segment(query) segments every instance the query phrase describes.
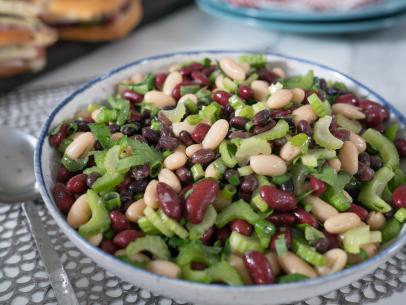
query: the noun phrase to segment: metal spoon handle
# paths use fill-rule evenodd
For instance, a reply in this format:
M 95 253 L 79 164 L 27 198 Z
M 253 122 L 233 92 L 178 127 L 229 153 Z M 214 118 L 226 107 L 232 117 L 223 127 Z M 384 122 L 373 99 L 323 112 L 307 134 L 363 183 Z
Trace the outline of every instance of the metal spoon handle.
M 59 256 L 55 250 L 53 244 L 52 244 L 33 203 L 23 203 L 23 208 L 40 255 L 47 271 L 49 276 L 49 280 L 54 292 L 56 298 L 59 305 L 77 305 L 79 304 L 74 291 L 70 283 L 69 279 L 63 266 L 59 259 Z

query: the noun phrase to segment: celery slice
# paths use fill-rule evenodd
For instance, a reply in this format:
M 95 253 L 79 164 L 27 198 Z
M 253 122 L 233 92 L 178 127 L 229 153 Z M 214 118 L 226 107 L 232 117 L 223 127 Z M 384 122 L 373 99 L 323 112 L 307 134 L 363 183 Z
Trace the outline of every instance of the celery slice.
M 307 154 L 300 157 L 303 165 L 311 167 L 317 167 L 318 165 L 318 160 L 327 160 L 332 159 L 336 157 L 336 151 L 331 149 L 315 149 L 308 151 L 308 153 Z
M 342 127 L 348 130 L 352 131 L 357 134 L 358 134 L 361 132 L 362 128 L 362 126 L 360 122 L 359 121 L 347 119 L 347 118 L 340 114 L 337 114 L 336 117 L 337 124 Z
M 186 113 L 186 107 L 184 103 L 178 103 L 176 107 L 176 108 L 169 110 L 161 110 L 162 113 L 173 123 L 180 122 Z
M 178 236 L 183 239 L 186 239 L 188 236 L 188 231 L 184 228 L 176 221 L 168 217 L 162 210 L 158 210 L 158 214 L 161 219 L 168 229 Z
M 331 113 L 331 109 L 329 103 L 327 106 L 326 102 L 322 102 L 315 92 L 313 94 L 308 97 L 308 101 L 314 111 L 317 115 L 317 116 L 321 118 L 327 115 L 330 115 Z
M 165 260 L 169 260 L 171 256 L 168 248 L 162 237 L 150 235 L 148 236 L 138 238 L 134 241 L 129 244 L 126 249 L 126 253 L 127 257 L 132 257 L 133 255 L 142 251 L 147 251 L 157 258 Z
M 292 248 L 296 255 L 297 255 L 303 259 L 307 262 L 315 266 L 324 266 L 327 262 L 327 260 L 325 256 L 319 253 L 313 248 L 296 239 L 293 239 L 292 244 Z
M 309 70 L 306 75 L 302 76 L 294 76 L 285 81 L 285 85 L 284 87 L 288 89 L 299 88 L 301 88 L 305 90 L 309 90 L 312 89 L 313 84 L 314 80 L 314 74 L 313 70 Z
M 261 154 L 268 155 L 272 152 L 270 144 L 265 140 L 253 137 L 245 139 L 241 140 L 241 144 L 237 150 L 235 157 L 239 165 L 240 166 L 244 166 L 248 163 L 250 156 Z
M 207 230 L 214 225 L 217 217 L 217 213 L 215 208 L 211 205 L 210 205 L 207 210 L 202 222 L 198 224 L 187 223 L 186 227 L 188 228 L 189 232 L 189 238 L 192 240 L 196 240 L 200 239 Z
M 400 223 L 404 223 L 406 219 L 406 208 L 401 208 L 399 209 L 398 209 L 394 215 L 394 218 L 397 219 Z
M 369 226 L 360 226 L 362 227 L 357 227 L 353 229 L 349 230 L 343 234 L 343 242 L 344 250 L 349 253 L 358 254 L 360 251 L 360 246 L 364 244 L 370 243 L 370 235 Z
M 138 219 L 137 223 L 140 228 L 145 234 L 156 235 L 160 234 L 160 232 L 145 216 Z
M 243 285 L 243 282 L 238 272 L 226 262 L 222 261 L 212 266 L 205 270 L 210 278 L 210 282 L 220 282 L 228 284 L 228 285 L 237 286 Z
M 327 191 L 323 194 L 322 198 L 327 201 L 327 202 L 338 210 L 338 211 L 343 212 L 349 209 L 351 204 L 351 202 L 344 194 L 343 190 L 339 189 L 335 186 L 328 186 Z
M 336 150 L 341 148 L 344 143 L 343 142 L 343 141 L 337 138 L 332 135 L 329 129 L 329 127 L 332 121 L 332 117 L 330 116 L 325 116 L 321 118 L 315 123 L 314 130 L 314 135 L 313 137 L 316 143 L 322 147 L 329 149 Z
M 273 140 L 284 137 L 289 131 L 289 124 L 284 120 L 279 120 L 275 126 L 270 130 L 266 131 L 255 136 L 253 137 L 260 139 L 262 139 L 268 141 Z
M 362 136 L 369 145 L 374 149 L 378 151 L 385 165 L 391 168 L 397 168 L 399 165 L 399 155 L 395 146 L 393 143 L 380 133 L 374 129 L 370 128 L 364 132 Z
M 235 202 L 228 206 L 219 213 L 216 220 L 216 225 L 219 229 L 223 227 L 230 222 L 236 219 L 241 219 L 245 220 L 251 224 L 254 225 L 259 217 L 252 209 L 247 203 L 241 200 Z
M 392 239 L 397 236 L 400 232 L 402 228 L 403 224 L 400 222 L 395 218 L 390 218 L 385 224 L 381 231 L 382 235 L 382 241 L 385 242 L 386 242 Z
M 235 231 L 234 230 L 231 234 L 229 239 L 230 243 L 230 247 L 233 252 L 237 252 L 238 253 L 243 254 L 250 251 L 259 251 L 263 253 L 264 249 L 261 245 L 259 239 L 255 236 L 245 236 Z
M 152 224 L 155 227 L 164 235 L 168 237 L 172 237 L 174 233 L 171 231 L 161 219 L 159 215 L 150 207 L 146 207 L 144 211 L 145 216 Z

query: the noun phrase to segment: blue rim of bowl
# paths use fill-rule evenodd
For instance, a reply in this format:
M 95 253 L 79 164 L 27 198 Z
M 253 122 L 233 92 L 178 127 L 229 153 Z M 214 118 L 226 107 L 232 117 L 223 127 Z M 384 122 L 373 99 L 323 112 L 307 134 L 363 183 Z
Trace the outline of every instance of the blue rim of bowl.
M 312 287 L 330 281 L 338 280 L 343 277 L 350 275 L 378 262 L 386 257 L 388 259 L 394 255 L 406 242 L 406 232 L 397 240 L 373 257 L 361 263 L 332 274 L 311 279 L 305 281 L 282 284 L 275 284 L 251 286 L 228 286 L 217 284 L 205 284 L 192 282 L 180 279 L 172 279 L 135 267 L 128 263 L 122 261 L 107 253 L 101 249 L 92 245 L 75 230 L 69 226 L 66 220 L 53 202 L 52 198 L 46 189 L 41 164 L 42 149 L 47 137 L 51 123 L 60 110 L 68 104 L 77 96 L 98 83 L 128 68 L 160 59 L 166 59 L 172 57 L 205 54 L 219 55 L 252 54 L 257 54 L 261 52 L 243 50 L 239 51 L 223 50 L 202 50 L 200 51 L 189 51 L 169 53 L 143 58 L 114 69 L 107 73 L 83 85 L 57 105 L 52 111 L 41 129 L 39 137 L 34 154 L 34 169 L 36 178 L 39 185 L 41 195 L 49 211 L 56 222 L 63 232 L 69 232 L 70 237 L 77 239 L 81 246 L 87 249 L 86 255 L 95 254 L 103 258 L 106 264 L 114 264 L 119 267 L 126 268 L 133 268 L 135 273 L 137 273 L 141 276 L 147 276 L 152 278 L 156 281 L 166 281 L 174 285 L 184 285 L 202 289 L 215 290 L 219 289 L 229 291 L 244 291 L 249 292 L 270 291 L 274 288 L 281 289 L 307 286 Z M 357 88 L 361 88 L 377 98 L 377 101 L 389 109 L 404 126 L 406 126 L 406 118 L 398 110 L 382 97 L 364 85 L 343 73 L 327 66 L 303 59 L 291 56 L 270 52 L 266 52 L 261 54 L 277 57 L 283 60 L 289 60 L 312 65 L 334 73 L 339 76 L 345 78 L 354 84 Z

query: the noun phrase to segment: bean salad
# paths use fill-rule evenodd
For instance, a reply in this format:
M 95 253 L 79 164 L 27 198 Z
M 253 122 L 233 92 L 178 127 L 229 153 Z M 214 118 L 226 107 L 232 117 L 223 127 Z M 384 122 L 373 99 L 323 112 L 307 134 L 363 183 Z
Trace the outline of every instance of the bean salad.
M 376 254 L 381 244 L 391 240 L 399 234 L 406 219 L 406 178 L 400 167 L 401 158 L 406 157 L 406 140 L 399 137 L 400 124 L 389 121 L 390 113 L 385 107 L 354 92 L 344 84 L 317 77 L 311 69 L 304 75 L 287 75 L 283 69 L 267 61 L 264 55 L 257 54 L 217 60 L 209 58 L 176 64 L 164 72 L 136 75 L 118 84 L 115 93 L 104 101 L 96 101 L 50 131 L 49 141 L 60 156 L 60 164 L 53 190 L 55 202 L 71 227 L 94 245 L 130 264 L 167 277 L 203 283 L 220 283 L 228 285 L 257 285 L 300 281 L 333 273 L 368 259 Z

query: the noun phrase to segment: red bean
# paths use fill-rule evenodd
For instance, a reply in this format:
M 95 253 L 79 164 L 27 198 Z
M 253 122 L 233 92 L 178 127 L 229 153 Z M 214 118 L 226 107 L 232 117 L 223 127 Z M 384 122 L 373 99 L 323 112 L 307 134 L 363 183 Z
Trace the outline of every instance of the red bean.
M 406 140 L 404 139 L 399 139 L 395 140 L 395 145 L 400 156 L 402 157 L 406 157 Z
M 226 106 L 228 103 L 229 99 L 231 96 L 231 94 L 227 92 L 222 90 L 219 90 L 214 93 L 212 98 L 213 98 L 214 101 L 223 106 Z
M 191 181 L 193 176 L 192 175 L 191 171 L 186 167 L 182 167 L 177 169 L 176 169 L 175 173 L 176 175 L 182 183 L 187 183 Z
M 177 84 L 179 85 L 176 85 L 172 91 L 172 96 L 177 102 L 180 99 L 181 95 L 181 89 L 180 91 L 181 84 Z
M 278 75 L 269 70 L 265 68 L 263 68 L 259 70 L 258 75 L 260 80 L 264 80 L 271 84 L 272 83 L 276 81 L 279 77 Z
M 239 233 L 246 236 L 250 236 L 252 232 L 252 227 L 247 221 L 240 219 L 236 219 L 229 224 L 231 230 Z
M 52 191 L 55 200 L 58 207 L 62 213 L 67 214 L 75 201 L 75 198 L 72 193 L 69 192 L 66 188 L 64 184 L 60 183 L 56 183 L 53 188 Z
M 273 119 L 266 124 L 267 125 L 261 126 L 255 126 L 252 131 L 254 135 L 256 135 L 272 129 L 276 124 L 276 123 Z
M 352 212 L 358 215 L 362 221 L 366 221 L 368 217 L 368 211 L 364 208 L 356 204 L 352 203 L 351 204 L 351 205 L 347 212 Z
M 206 230 L 206 231 L 203 235 L 200 240 L 201 240 L 203 244 L 208 245 L 210 244 L 212 238 L 215 231 L 215 226 L 213 226 Z
M 111 224 L 115 232 L 120 232 L 125 230 L 130 229 L 130 225 L 124 214 L 117 210 L 114 210 L 110 212 L 110 214 Z
M 243 117 L 239 117 L 237 116 L 232 118 L 231 118 L 229 122 L 231 127 L 233 127 L 237 129 L 244 129 L 245 127 L 245 125 L 248 121 L 249 120 Z
M 291 247 L 292 241 L 292 237 L 291 230 L 289 227 L 285 227 L 283 231 L 280 230 L 272 236 L 270 244 L 270 247 L 271 251 L 276 252 L 276 242 L 279 237 L 280 239 L 282 235 L 283 236 L 285 243 L 286 248 L 288 249 Z
M 175 190 L 174 190 L 167 184 L 163 182 L 159 182 L 157 185 L 158 200 L 163 211 L 167 216 L 173 219 L 178 220 L 182 217 L 182 205 L 181 200 Z
M 327 189 L 327 184 L 322 181 L 318 179 L 313 176 L 310 176 L 310 184 L 309 182 L 310 187 L 313 191 L 312 195 L 318 197 L 322 195 Z
M 376 126 L 383 122 L 389 118 L 389 113 L 386 108 L 379 104 L 375 102 L 368 100 L 364 100 L 359 102 L 359 106 L 364 113 L 365 113 L 366 117 L 363 121 L 369 126 Z
M 199 123 L 194 129 L 191 135 L 193 140 L 197 143 L 201 143 L 206 135 L 210 128 L 210 125 L 209 125 L 205 123 Z
M 406 208 L 406 184 L 405 184 L 398 186 L 394 191 L 392 195 L 392 199 L 393 205 L 397 207 L 398 208 Z
M 66 137 L 67 139 L 68 133 L 68 124 L 63 123 L 60 127 L 58 132 L 54 135 L 50 136 L 49 141 L 50 141 L 50 145 L 56 148 L 59 147 L 59 146 Z
M 182 130 L 179 134 L 179 139 L 184 145 L 189 146 L 193 144 L 194 144 L 193 140 L 189 132 L 185 130 Z
M 249 87 L 244 85 L 240 85 L 238 88 L 237 92 L 238 96 L 245 100 L 249 100 L 253 99 L 254 93 L 254 91 Z
M 194 71 L 198 71 L 203 69 L 205 67 L 200 63 L 191 63 L 191 64 L 180 69 L 180 71 L 179 71 L 182 76 L 189 76 Z
M 268 122 L 270 118 L 271 115 L 269 110 L 265 109 L 255 114 L 254 118 L 252 120 L 252 124 L 255 126 L 265 126 Z
M 72 193 L 75 194 L 81 194 L 85 192 L 87 188 L 86 179 L 87 179 L 87 175 L 85 174 L 78 174 L 69 179 L 66 185 L 67 190 Z
M 315 217 L 311 214 L 305 211 L 304 209 L 300 208 L 296 208 L 293 212 L 293 214 L 296 218 L 298 223 L 301 224 L 307 224 L 314 227 L 318 227 L 318 222 Z
M 187 198 L 190 194 L 189 192 L 192 188 L 193 186 L 194 185 L 190 184 L 182 188 L 183 189 L 179 192 L 178 196 L 183 200 L 186 200 L 186 194 L 188 194 Z
M 287 211 L 295 209 L 297 205 L 297 201 L 293 193 L 280 190 L 273 186 L 262 186 L 260 189 L 260 195 L 272 209 L 283 211 Z
M 166 73 L 157 73 L 155 77 L 155 85 L 158 90 L 162 90 L 164 83 L 166 79 L 167 75 Z
M 335 103 L 342 103 L 349 104 L 354 106 L 358 106 L 359 101 L 357 97 L 353 94 L 351 93 L 347 93 L 336 97 Z
M 282 118 L 288 116 L 292 114 L 292 110 L 288 109 L 289 110 L 275 109 L 273 111 L 272 109 L 271 115 L 270 113 L 272 119 L 273 118 Z
M 216 155 L 216 154 L 213 150 L 209 149 L 201 149 L 197 151 L 191 156 L 191 162 L 194 164 L 201 163 L 199 164 L 205 165 L 209 164 L 211 162 L 215 159 Z
M 110 254 L 114 254 L 118 249 L 117 247 L 112 240 L 103 240 L 100 246 L 101 249 Z
M 191 74 L 192 79 L 199 84 L 203 86 L 207 86 L 211 83 L 210 82 L 207 76 L 201 72 L 197 71 L 193 71 Z
M 259 285 L 270 284 L 274 283 L 275 279 L 271 266 L 265 255 L 257 251 L 252 251 L 244 254 L 243 258 L 244 264 L 248 270 L 252 279 L 254 283 Z
M 62 164 L 58 169 L 57 178 L 57 182 L 66 183 L 72 176 L 73 178 L 73 174 L 66 169 Z
M 191 265 L 191 269 L 194 270 L 203 270 L 207 268 L 207 265 L 203 263 L 199 262 L 192 262 Z
M 228 226 L 226 226 L 220 229 L 217 229 L 215 233 L 216 239 L 222 243 L 224 243 L 229 237 L 231 233 L 231 232 Z
M 122 97 L 123 98 L 133 103 L 141 103 L 144 97 L 141 93 L 140 95 L 139 93 L 132 90 L 127 89 L 123 91 L 121 95 Z
M 240 186 L 241 191 L 248 193 L 252 193 L 258 186 L 259 184 L 257 178 L 256 179 L 255 175 L 246 175 L 248 176 L 244 176 Z
M 276 212 L 267 217 L 267 221 L 268 220 L 276 226 L 289 226 L 293 225 L 296 221 L 296 220 L 295 216 L 289 213 L 280 212 Z
M 216 198 L 219 191 L 219 186 L 217 181 L 213 179 L 204 179 L 197 182 L 193 185 L 191 194 L 186 200 L 187 218 L 194 224 L 198 224 L 202 222 L 203 218 L 208 207 Z
M 329 246 L 328 244 L 328 249 L 340 248 L 341 246 L 340 240 L 338 235 L 329 233 L 327 231 L 323 230 L 323 233 L 328 240 Z
M 140 122 L 142 120 L 142 116 L 140 112 L 137 111 L 133 108 L 131 108 L 130 111 L 130 116 L 129 121 L 132 122 Z
M 143 233 L 136 230 L 130 229 L 128 230 L 126 230 L 122 231 L 116 235 L 115 236 L 113 240 L 114 244 L 119 248 L 125 248 L 129 245 L 128 244 L 140 237 L 144 236 L 144 234 Z
M 119 192 L 127 190 L 129 186 L 133 179 L 132 179 L 129 175 L 125 177 L 123 182 L 122 183 L 118 185 L 118 188 L 117 186 Z

